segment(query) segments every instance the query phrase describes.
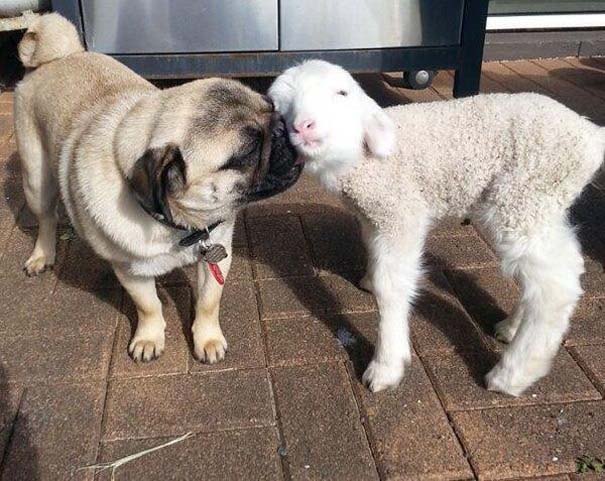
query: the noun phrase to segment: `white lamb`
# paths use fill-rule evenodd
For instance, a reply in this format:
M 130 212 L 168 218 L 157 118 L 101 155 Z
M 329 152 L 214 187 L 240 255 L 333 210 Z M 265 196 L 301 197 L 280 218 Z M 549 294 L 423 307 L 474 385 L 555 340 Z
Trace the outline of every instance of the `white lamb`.
M 362 378 L 373 392 L 398 385 L 411 356 L 407 317 L 422 273 L 421 260 L 425 237 L 433 221 L 448 216 L 470 217 L 500 255 L 503 273 L 516 278 L 522 289 L 520 301 L 513 313 L 496 327 L 498 337 L 512 343 L 499 362 L 486 377 L 487 388 L 517 396 L 548 372 L 582 291 L 579 280 L 584 268 L 579 244 L 567 218 L 567 210 L 603 163 L 605 151 L 605 130 L 552 99 L 533 93 L 481 95 L 466 99 L 392 107 L 382 110 L 343 68 L 315 59 L 284 71 L 268 91 L 278 111 L 285 116 L 292 141 L 306 163 L 306 170 L 317 176 L 325 188 L 343 193 L 360 219 L 369 262 L 362 286 L 375 294 L 380 313 L 379 335 L 374 355 Z

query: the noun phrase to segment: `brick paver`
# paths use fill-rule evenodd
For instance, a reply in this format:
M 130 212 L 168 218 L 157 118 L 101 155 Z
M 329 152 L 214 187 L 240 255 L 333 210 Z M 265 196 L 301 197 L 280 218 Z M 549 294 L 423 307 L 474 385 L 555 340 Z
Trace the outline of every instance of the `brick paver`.
M 506 348 L 492 337 L 494 325 L 509 314 L 520 297 L 516 283 L 501 274 L 498 259 L 470 222 L 451 218 L 435 226 L 427 238 L 426 276 L 409 320 L 414 354 L 400 388 L 372 395 L 359 382 L 377 341 L 378 310 L 373 296 L 357 287 L 367 261 L 358 223 L 339 197 L 329 193 L 307 175 L 284 194 L 245 208 L 236 221 L 232 267 L 223 295 L 219 316 L 229 347 L 225 361 L 208 367 L 193 358 L 191 337 L 197 276 L 195 266 L 180 269 L 157 280 L 167 325 L 165 354 L 152 364 L 134 364 L 126 351 L 135 326 L 135 309 L 112 272 L 72 230 L 61 207 L 57 262 L 53 270 L 30 280 L 20 270 L 33 246 L 37 222 L 25 206 L 12 123 L 12 93 L 0 93 L 0 382 L 0 476 L 2 480 L 92 480 L 94 472 L 78 468 L 131 455 L 191 432 L 191 438 L 118 467 L 114 479 L 329 480 L 492 480 L 593 481 L 595 474 L 575 475 L 577 456 L 605 457 L 605 336 L 602 324 L 605 306 L 605 195 L 597 188 L 587 188 L 570 215 L 577 225 L 586 263 L 585 292 L 551 373 L 521 397 L 513 398 L 486 391 L 482 379 Z M 605 125 L 605 59 L 557 59 L 485 63 L 481 87 L 483 93 L 533 91 L 549 95 Z M 376 75 L 358 75 L 360 83 L 383 105 L 451 99 L 453 72 L 440 72 L 429 90 L 411 91 L 387 85 Z M 249 81 L 253 87 L 266 89 L 267 79 Z M 112 474 L 107 470 L 94 479 L 109 480 Z
M 222 371 L 217 373 L 164 376 L 156 376 L 132 379 L 116 379 L 109 382 L 106 404 L 106 416 L 103 436 L 105 440 L 152 437 L 183 434 L 189 431 L 208 431 L 269 426 L 275 423 L 270 386 L 266 371 L 261 370 Z
M 559 353 L 553 365 L 551 374 L 537 383 L 520 397 L 514 398 L 487 391 L 484 384 L 483 378 L 498 361 L 499 356 L 492 351 L 434 354 L 422 357 L 429 371 L 446 409 L 452 411 L 527 404 L 542 404 L 601 399 L 601 396 L 579 366 L 563 348 Z
M 592 380 L 601 393 L 605 393 L 605 345 L 593 345 L 589 346 L 577 346 L 569 350 L 586 373 Z
M 505 318 L 511 313 L 518 300 L 518 289 L 512 280 L 505 278 L 498 268 L 486 268 L 483 269 L 445 271 L 447 276 L 451 283 L 457 295 L 467 311 L 486 333 L 493 334 L 494 325 Z
M 502 479 L 545 474 L 574 473 L 576 457 L 586 454 L 602 453 L 605 448 L 605 439 L 602 435 L 605 424 L 605 404 L 602 400 L 567 404 L 558 404 L 459 412 L 452 415 L 463 444 L 470 454 L 470 460 L 479 479 Z
M 328 312 L 362 312 L 375 309 L 375 302 L 371 295 L 360 290 L 347 280 L 336 276 L 285 278 L 259 282 L 261 305 L 261 316 L 266 319 L 307 315 L 318 315 Z
M 20 403 L 23 397 L 24 389 L 22 385 L 8 384 L 3 368 L 0 372 L 0 389 L 2 393 L 2 397 L 0 401 L 0 453 L 3 457 L 13 431 L 13 427 L 19 408 Z
M 355 383 L 355 389 L 367 420 L 369 434 L 381 476 L 386 479 L 416 480 L 421 479 L 457 480 L 471 478 L 472 474 L 463 452 L 436 396 L 419 360 L 415 357 L 407 371 L 401 388 L 373 395 L 358 383 Z
M 260 479 L 270 481 L 283 480 L 278 451 L 279 443 L 276 428 L 270 427 L 197 434 L 181 443 L 157 451 L 119 468 L 115 473 L 117 479 L 156 481 L 175 480 L 247 480 Z M 149 439 L 115 441 L 102 444 L 99 462 L 109 462 L 160 445 L 173 438 L 153 438 Z M 96 478 L 100 481 L 110 481 L 112 475 L 108 470 Z
M 443 272 L 432 272 L 426 281 L 420 296 L 416 302 L 411 318 L 412 341 L 416 350 L 419 354 L 455 350 L 479 350 L 488 340 L 471 318 L 455 295 Z
M 570 330 L 566 337 L 565 345 L 601 344 L 605 344 L 605 333 L 603 329 L 603 320 L 605 317 L 605 299 L 583 298 L 579 303 L 575 313 L 572 319 Z
M 307 247 L 299 216 L 284 216 L 262 217 L 249 223 L 250 238 L 254 275 L 256 279 L 265 279 L 288 276 L 301 276 L 313 274 L 313 263 Z
M 273 369 L 272 374 L 280 423 L 284 434 L 284 451 L 288 474 L 295 480 L 317 479 L 346 480 L 354 479 L 362 481 L 379 479 L 376 470 L 345 369 L 341 365 L 321 364 L 317 366 L 286 367 Z
M 484 267 L 496 265 L 497 261 L 493 253 L 485 243 L 476 235 L 449 237 L 441 236 L 429 238 L 426 245 L 427 259 L 429 263 L 443 267 L 462 269 L 466 269 Z
M 14 425 L 10 443 L 5 456 L 2 479 L 7 481 L 56 480 L 72 479 L 85 480 L 92 480 L 91 473 L 76 471 L 81 467 L 94 463 L 97 455 L 105 390 L 105 384 L 95 383 L 39 385 L 28 388 L 21 403 L 18 416 Z
M 295 317 L 286 319 L 277 319 L 266 322 L 266 337 L 269 365 L 281 365 L 322 362 L 346 357 L 346 351 L 338 337 L 339 329 L 342 334 L 347 333 L 346 338 L 352 342 L 358 342 L 352 333 L 344 325 L 340 326 L 338 320 L 334 318 L 320 320 L 315 317 L 304 318 Z M 370 313 L 373 319 L 375 317 L 374 313 Z
M 352 214 L 340 209 L 331 209 L 319 214 L 306 214 L 302 216 L 304 231 L 311 245 L 313 257 L 320 274 L 340 273 L 344 274 L 364 269 L 366 262 L 365 250 L 361 241 L 361 232 L 358 223 Z

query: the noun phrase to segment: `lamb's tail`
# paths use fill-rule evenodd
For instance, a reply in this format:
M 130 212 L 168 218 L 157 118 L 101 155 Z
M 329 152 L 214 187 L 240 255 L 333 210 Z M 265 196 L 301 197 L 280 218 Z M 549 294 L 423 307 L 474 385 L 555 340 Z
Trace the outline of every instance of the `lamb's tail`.
M 67 56 L 73 53 L 85 51 L 74 25 L 57 13 L 49 13 L 41 16 L 33 20 L 18 46 L 19 56 L 24 66 L 28 68 L 35 68 L 41 65 Z

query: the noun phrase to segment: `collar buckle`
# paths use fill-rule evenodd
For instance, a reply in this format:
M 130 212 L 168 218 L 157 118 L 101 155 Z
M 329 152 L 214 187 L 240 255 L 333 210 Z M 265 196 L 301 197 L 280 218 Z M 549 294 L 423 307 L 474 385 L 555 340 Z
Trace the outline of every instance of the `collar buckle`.
M 218 221 L 213 224 L 202 229 L 196 229 L 192 231 L 186 236 L 179 241 L 178 245 L 181 247 L 189 247 L 197 243 L 202 243 L 202 245 L 208 241 L 210 237 L 210 233 L 217 227 L 222 223 L 222 221 Z

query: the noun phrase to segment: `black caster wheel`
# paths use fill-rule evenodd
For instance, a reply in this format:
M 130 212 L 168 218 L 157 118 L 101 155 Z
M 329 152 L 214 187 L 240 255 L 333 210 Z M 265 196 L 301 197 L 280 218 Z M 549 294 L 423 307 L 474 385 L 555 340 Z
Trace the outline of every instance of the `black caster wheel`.
M 383 80 L 391 86 L 398 88 L 403 88 L 419 90 L 427 88 L 430 86 L 437 72 L 432 70 L 413 70 L 409 71 L 405 71 L 401 77 L 395 77 L 384 72 L 382 75 Z
M 404 83 L 410 88 L 415 90 L 419 90 L 427 88 L 430 86 L 436 73 L 435 71 L 431 70 L 413 70 L 411 71 L 407 71 L 403 73 L 403 79 Z

